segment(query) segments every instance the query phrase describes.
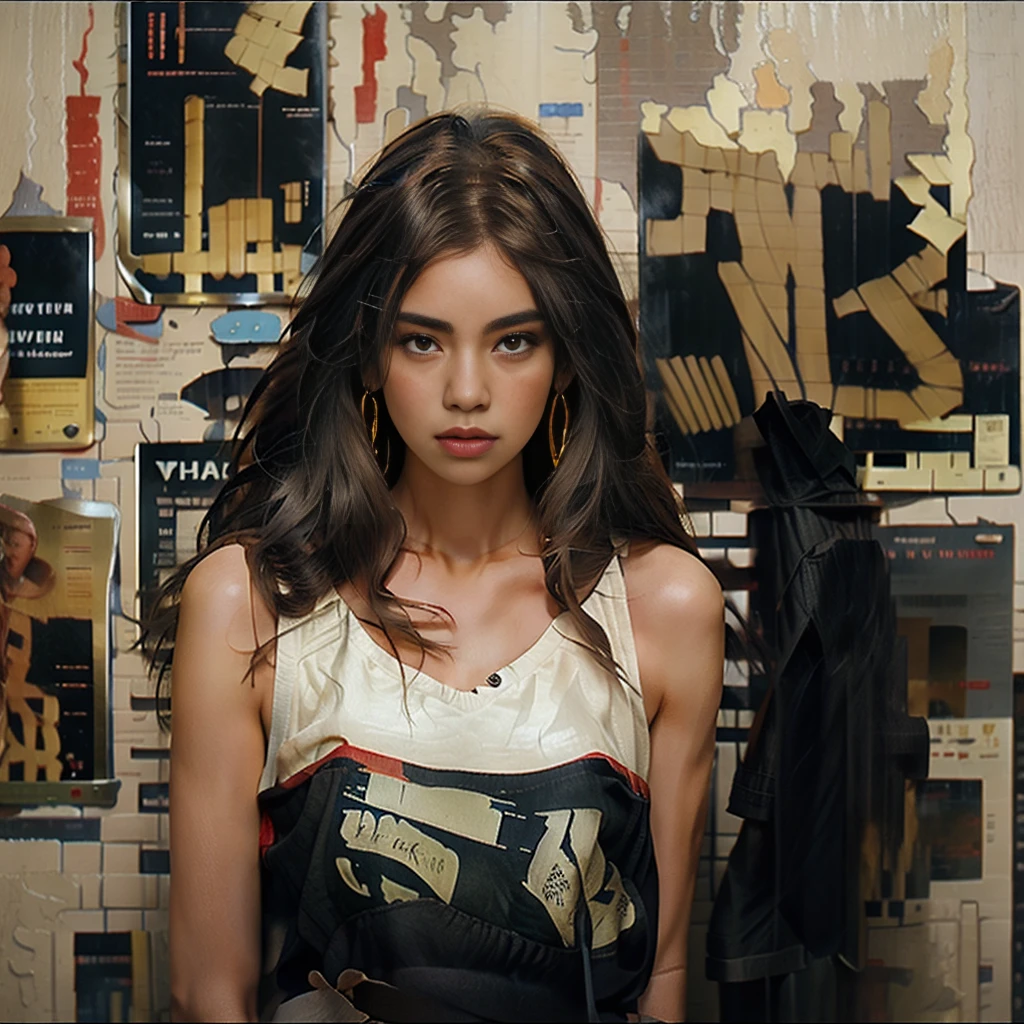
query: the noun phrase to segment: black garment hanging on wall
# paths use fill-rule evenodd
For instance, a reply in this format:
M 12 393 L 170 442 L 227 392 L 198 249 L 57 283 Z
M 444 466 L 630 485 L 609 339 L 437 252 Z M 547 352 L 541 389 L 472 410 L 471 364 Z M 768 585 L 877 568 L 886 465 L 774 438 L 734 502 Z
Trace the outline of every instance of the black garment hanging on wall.
M 862 884 L 862 861 L 891 866 L 902 839 L 904 779 L 927 776 L 929 743 L 926 721 L 906 716 L 906 655 L 898 638 L 885 557 L 871 530 L 875 504 L 857 488 L 854 456 L 829 429 L 831 413 L 810 402 L 790 403 L 776 391 L 753 416 L 766 444 L 753 453 L 769 508 L 751 514 L 751 527 L 757 551 L 757 609 L 768 645 L 774 653 L 771 686 L 750 730 L 747 753 L 734 778 L 728 811 L 745 819 L 716 897 L 707 937 L 707 975 L 720 983 L 721 1021 L 854 1019 L 855 1002 L 846 991 L 854 969 L 861 967 L 860 928 L 864 899 L 886 897 L 892 881 L 882 871 Z

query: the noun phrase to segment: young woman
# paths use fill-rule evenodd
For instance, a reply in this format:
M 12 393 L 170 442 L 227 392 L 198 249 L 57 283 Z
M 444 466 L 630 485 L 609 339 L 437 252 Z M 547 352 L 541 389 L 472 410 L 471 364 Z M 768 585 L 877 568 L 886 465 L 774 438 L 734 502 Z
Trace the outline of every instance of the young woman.
M 428 117 L 386 147 L 355 190 L 277 356 L 248 404 L 234 452 L 235 472 L 209 515 L 203 549 L 172 581 L 149 628 L 159 647 L 173 647 L 171 987 L 178 1020 L 453 1020 L 625 1020 L 639 1013 L 670 1021 L 683 1019 L 688 921 L 701 840 L 723 666 L 723 597 L 681 523 L 681 510 L 645 431 L 646 404 L 634 326 L 598 227 L 569 169 L 532 126 L 508 114 Z

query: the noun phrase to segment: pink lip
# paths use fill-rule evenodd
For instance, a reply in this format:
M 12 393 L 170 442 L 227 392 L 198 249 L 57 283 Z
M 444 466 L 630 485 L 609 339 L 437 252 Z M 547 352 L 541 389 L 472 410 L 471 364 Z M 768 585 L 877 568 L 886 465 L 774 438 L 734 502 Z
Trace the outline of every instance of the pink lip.
M 489 436 L 476 435 L 468 437 L 458 436 L 447 434 L 437 438 L 442 447 L 451 455 L 462 458 L 466 458 L 480 456 L 492 448 L 497 439 Z
M 479 428 L 469 427 L 453 426 L 437 437 L 452 437 L 466 439 L 494 439 L 494 435 L 491 435 Z

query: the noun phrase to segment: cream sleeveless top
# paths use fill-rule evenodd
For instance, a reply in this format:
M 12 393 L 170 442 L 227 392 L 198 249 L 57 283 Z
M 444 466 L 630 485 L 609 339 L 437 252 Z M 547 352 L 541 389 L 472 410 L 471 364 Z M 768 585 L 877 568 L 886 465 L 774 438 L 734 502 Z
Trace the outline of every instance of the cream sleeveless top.
M 405 693 L 398 662 L 372 639 L 340 596 L 328 595 L 305 618 L 279 622 L 271 727 L 260 792 L 316 770 L 318 763 L 344 744 L 388 758 L 441 770 L 500 773 L 534 773 L 596 754 L 617 763 L 646 787 L 649 765 L 649 738 L 621 560 L 617 554 L 582 607 L 604 628 L 625 681 L 604 670 L 583 645 L 568 613 L 559 615 L 531 647 L 472 691 L 459 691 L 407 666 Z

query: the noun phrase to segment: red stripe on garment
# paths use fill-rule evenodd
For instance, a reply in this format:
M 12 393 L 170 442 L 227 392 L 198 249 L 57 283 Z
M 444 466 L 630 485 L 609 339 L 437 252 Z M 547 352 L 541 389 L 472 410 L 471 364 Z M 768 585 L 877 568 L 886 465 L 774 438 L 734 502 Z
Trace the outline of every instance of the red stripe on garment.
M 266 851 L 272 846 L 275 840 L 275 832 L 272 820 L 269 814 L 265 811 L 261 814 L 259 834 L 259 850 L 261 859 L 265 855 Z
M 321 758 L 297 772 L 279 785 L 287 789 L 296 788 L 314 775 L 328 761 L 341 757 L 353 760 L 375 773 L 392 777 L 402 781 L 410 781 L 405 773 L 405 762 L 401 760 L 353 746 L 347 742 L 343 742 Z M 587 760 L 601 760 L 626 779 L 633 792 L 649 800 L 649 786 L 643 778 L 607 754 L 595 751 L 569 761 L 536 771 L 555 771 Z M 446 769 L 433 766 L 416 765 L 426 770 L 442 773 L 460 771 L 466 774 L 534 774 L 530 773 L 478 773 L 457 769 Z
M 343 742 L 321 758 L 297 772 L 279 784 L 285 788 L 296 788 L 316 773 L 322 765 L 331 760 L 342 757 L 356 761 L 374 773 L 390 776 L 401 781 L 409 781 L 404 772 L 404 764 L 401 760 L 353 746 L 346 741 Z
M 624 776 L 629 783 L 632 791 L 645 799 L 649 799 L 650 793 L 648 783 L 640 776 L 607 754 L 599 752 L 592 752 L 575 760 L 580 761 L 597 759 L 604 761 L 620 774 Z

